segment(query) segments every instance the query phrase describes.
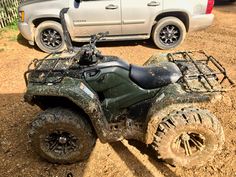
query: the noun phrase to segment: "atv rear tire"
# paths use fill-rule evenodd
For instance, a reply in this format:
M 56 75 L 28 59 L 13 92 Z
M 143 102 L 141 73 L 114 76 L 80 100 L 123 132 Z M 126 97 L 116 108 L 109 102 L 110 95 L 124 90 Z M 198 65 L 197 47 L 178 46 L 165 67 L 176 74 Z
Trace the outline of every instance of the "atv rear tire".
M 185 168 L 199 167 L 204 165 L 209 161 L 213 159 L 214 155 L 220 151 L 224 142 L 224 135 L 222 127 L 220 123 L 214 115 L 210 114 L 207 110 L 203 110 L 191 108 L 186 108 L 178 112 L 172 113 L 161 122 L 154 137 L 154 142 L 153 140 L 152 147 L 158 152 L 158 157 L 164 160 L 168 163 L 173 165 L 187 167 Z
M 94 146 L 96 141 L 96 137 L 94 136 L 93 131 L 90 125 L 86 120 L 85 117 L 75 111 L 59 107 L 57 108 L 51 108 L 39 114 L 36 118 L 32 123 L 31 128 L 29 135 L 33 149 L 42 157 L 47 160 L 54 163 L 67 164 L 86 159 L 91 152 Z

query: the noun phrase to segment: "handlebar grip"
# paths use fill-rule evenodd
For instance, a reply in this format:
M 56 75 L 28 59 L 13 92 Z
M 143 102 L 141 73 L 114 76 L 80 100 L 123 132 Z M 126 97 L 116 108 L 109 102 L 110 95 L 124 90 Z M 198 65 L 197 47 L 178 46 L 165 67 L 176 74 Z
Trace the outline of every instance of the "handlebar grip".
M 76 54 L 75 59 L 79 61 L 78 62 L 80 61 L 82 56 L 85 54 L 85 50 L 80 50 L 82 51 L 78 51 L 80 52 Z
M 91 40 L 94 41 L 98 40 L 108 35 L 110 33 L 108 31 L 103 33 L 98 33 L 94 35 L 91 36 Z

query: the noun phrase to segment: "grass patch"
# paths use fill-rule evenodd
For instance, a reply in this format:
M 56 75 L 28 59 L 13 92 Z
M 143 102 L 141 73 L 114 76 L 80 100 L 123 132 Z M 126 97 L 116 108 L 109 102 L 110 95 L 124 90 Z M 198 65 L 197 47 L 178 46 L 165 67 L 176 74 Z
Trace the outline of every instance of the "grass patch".
M 17 31 L 18 30 L 17 23 L 18 23 L 16 19 L 15 21 L 10 24 L 9 25 L 5 27 L 0 29 L 0 37 L 3 37 L 3 33 L 9 30 Z
M 6 27 L 5 26 L 6 30 L 14 30 L 14 31 L 18 30 L 18 26 L 17 25 L 18 21 L 16 20 L 10 24 Z
M 0 36 L 1 38 L 5 38 L 9 40 L 10 41 L 17 41 L 17 35 L 6 35 L 5 33 L 8 31 L 13 31 L 11 32 L 18 31 L 18 24 L 17 26 L 18 21 L 16 20 L 10 24 L 9 25 L 5 27 L 0 29 Z

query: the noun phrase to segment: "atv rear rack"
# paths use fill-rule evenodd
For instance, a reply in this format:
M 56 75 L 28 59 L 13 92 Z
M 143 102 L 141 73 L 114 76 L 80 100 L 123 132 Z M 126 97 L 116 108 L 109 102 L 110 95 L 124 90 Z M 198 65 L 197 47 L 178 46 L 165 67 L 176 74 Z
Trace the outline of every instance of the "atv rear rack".
M 201 51 L 187 51 L 172 53 L 167 54 L 167 56 L 168 60 L 175 63 L 180 69 L 183 75 L 182 79 L 180 81 L 188 92 L 224 92 L 230 90 L 235 89 L 235 84 L 228 76 L 224 67 L 212 56 L 207 55 L 204 51 L 200 50 Z

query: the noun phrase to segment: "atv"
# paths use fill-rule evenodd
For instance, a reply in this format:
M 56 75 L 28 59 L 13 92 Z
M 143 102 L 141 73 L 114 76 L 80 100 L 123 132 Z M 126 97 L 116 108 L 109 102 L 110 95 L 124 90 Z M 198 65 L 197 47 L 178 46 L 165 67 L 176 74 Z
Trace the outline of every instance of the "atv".
M 25 76 L 27 90 L 24 96 L 26 103 L 39 106 L 43 111 L 37 115 L 31 126 L 29 133 L 30 140 L 34 150 L 42 157 L 51 162 L 63 164 L 72 163 L 88 158 L 98 138 L 104 143 L 133 139 L 151 146 L 156 151 L 156 156 L 171 164 L 188 168 L 202 166 L 214 157 L 221 149 L 224 142 L 224 132 L 219 120 L 213 114 L 206 110 L 207 104 L 212 104 L 211 100 L 227 90 L 235 88 L 235 84 L 228 76 L 224 67 L 213 57 L 202 51 L 188 51 L 164 54 L 152 57 L 142 66 L 133 65 L 115 56 L 102 55 L 96 47 L 96 43 L 109 33 L 102 33 L 92 36 L 90 43 L 85 45 L 78 49 L 73 49 L 68 33 L 64 17 L 68 9 L 63 9 L 60 15 L 68 51 L 60 53 L 53 53 L 40 60 L 36 59 L 30 64 Z

